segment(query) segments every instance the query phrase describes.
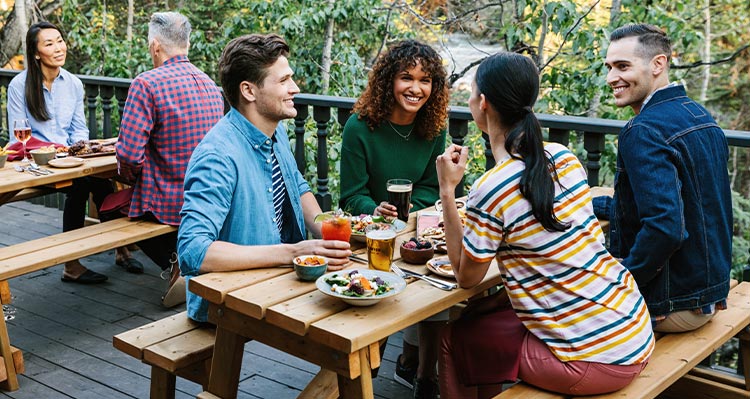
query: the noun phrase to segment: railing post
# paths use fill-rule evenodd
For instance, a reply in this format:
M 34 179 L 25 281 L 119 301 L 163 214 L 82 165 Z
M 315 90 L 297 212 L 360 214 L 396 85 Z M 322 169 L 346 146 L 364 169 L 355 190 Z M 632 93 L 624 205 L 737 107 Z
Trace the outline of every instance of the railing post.
M 549 139 L 550 141 L 559 143 L 565 146 L 569 146 L 570 134 L 570 130 L 551 128 L 549 130 Z
M 112 98 L 114 95 L 114 87 L 106 85 L 100 87 L 100 95 L 102 100 L 103 120 L 103 138 L 108 138 L 112 137 Z
M 99 94 L 99 86 L 92 84 L 86 84 L 85 88 L 87 104 L 88 120 L 89 138 L 96 138 L 98 131 L 98 125 L 96 117 L 97 102 L 97 98 Z
M 466 137 L 468 133 L 468 120 L 451 118 L 449 120 L 449 130 L 448 130 L 452 143 L 462 146 Z M 457 185 L 455 189 L 455 193 L 456 197 L 463 197 L 465 192 L 464 187 L 464 179 L 462 179 L 461 183 Z
M 127 99 L 128 91 L 128 87 L 115 87 L 115 97 L 117 101 L 119 118 L 118 127 L 118 132 L 119 130 L 119 126 L 121 123 L 124 111 L 124 107 Z
M 605 140 L 604 135 L 588 132 L 583 132 L 584 138 L 584 148 L 587 153 L 587 158 L 586 167 L 588 175 L 588 182 L 589 186 L 599 186 L 599 172 L 601 168 L 600 159 L 605 146 Z
M 295 147 L 295 158 L 298 169 L 303 176 L 305 176 L 306 172 L 305 144 L 304 139 L 306 119 L 307 119 L 309 114 L 308 105 L 304 104 L 295 104 L 295 108 L 297 111 L 297 115 L 294 119 Z
M 327 144 L 328 126 L 331 116 L 331 108 L 327 106 L 316 106 L 313 106 L 313 117 L 316 123 L 317 131 L 316 135 L 318 139 L 317 148 L 317 192 L 316 197 L 320 206 L 323 211 L 327 211 L 331 210 L 332 204 L 332 199 L 328 185 L 328 167 Z

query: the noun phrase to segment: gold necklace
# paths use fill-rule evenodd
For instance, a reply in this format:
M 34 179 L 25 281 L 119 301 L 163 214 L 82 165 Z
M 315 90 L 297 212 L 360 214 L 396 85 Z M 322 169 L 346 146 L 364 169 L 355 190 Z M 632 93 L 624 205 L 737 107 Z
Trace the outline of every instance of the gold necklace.
M 410 136 L 414 128 L 414 126 L 413 124 L 406 135 L 405 133 L 405 135 L 395 128 L 392 123 L 388 120 L 387 121 L 388 123 L 391 128 L 401 137 L 406 141 L 409 141 Z

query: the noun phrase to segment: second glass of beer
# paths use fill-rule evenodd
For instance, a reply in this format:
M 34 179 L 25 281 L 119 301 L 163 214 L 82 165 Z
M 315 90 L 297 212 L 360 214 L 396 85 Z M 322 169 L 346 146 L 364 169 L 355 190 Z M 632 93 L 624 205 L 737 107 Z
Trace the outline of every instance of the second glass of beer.
M 389 271 L 393 257 L 395 246 L 396 231 L 393 225 L 385 223 L 375 223 L 367 226 L 365 230 L 366 235 L 368 262 L 369 268 L 384 271 Z
M 391 179 L 387 181 L 388 202 L 397 208 L 398 218 L 404 222 L 408 221 L 412 188 L 412 182 L 407 179 Z

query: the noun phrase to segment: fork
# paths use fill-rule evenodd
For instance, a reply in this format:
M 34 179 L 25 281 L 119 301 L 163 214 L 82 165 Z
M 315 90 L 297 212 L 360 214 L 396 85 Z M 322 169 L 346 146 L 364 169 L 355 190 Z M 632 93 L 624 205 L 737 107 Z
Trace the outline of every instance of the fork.
M 412 277 L 417 278 L 429 283 L 435 287 L 444 290 L 449 291 L 457 287 L 455 284 L 446 283 L 429 277 L 424 275 L 412 272 L 408 274 L 393 263 L 390 268 L 393 273 L 402 278 Z

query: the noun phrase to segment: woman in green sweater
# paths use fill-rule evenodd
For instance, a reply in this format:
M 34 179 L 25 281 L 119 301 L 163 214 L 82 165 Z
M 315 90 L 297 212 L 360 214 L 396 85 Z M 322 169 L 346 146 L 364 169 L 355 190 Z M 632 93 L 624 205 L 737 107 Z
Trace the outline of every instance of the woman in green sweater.
M 368 85 L 354 106 L 353 113 L 344 127 L 340 168 L 341 174 L 341 194 L 340 207 L 353 214 L 370 214 L 397 217 L 396 207 L 387 203 L 386 181 L 395 178 L 412 180 L 413 186 L 411 199 L 414 211 L 433 205 L 438 198 L 438 183 L 434 160 L 444 151 L 446 143 L 445 125 L 448 113 L 448 89 L 446 76 L 441 57 L 429 46 L 413 40 L 405 40 L 392 46 L 378 59 L 369 75 Z
M 340 168 L 341 174 L 341 208 L 353 214 L 367 214 L 397 217 L 397 209 L 386 201 L 388 197 L 386 183 L 390 179 L 408 179 L 412 181 L 411 211 L 416 211 L 434 204 L 439 197 L 439 187 L 435 163 L 437 156 L 443 153 L 446 145 L 446 126 L 449 96 L 446 73 L 440 56 L 428 45 L 412 40 L 405 40 L 392 45 L 376 62 L 370 74 L 367 87 L 354 106 L 353 113 L 344 127 Z M 404 331 L 403 354 L 398 358 L 395 379 L 414 390 L 414 398 L 437 398 L 436 372 L 438 336 L 448 316 L 441 313 L 420 323 L 418 328 L 411 327 Z

